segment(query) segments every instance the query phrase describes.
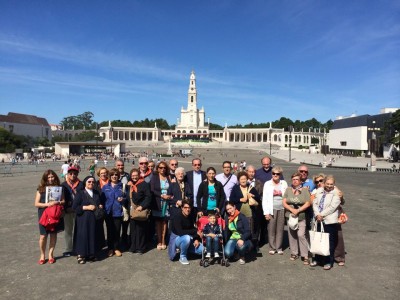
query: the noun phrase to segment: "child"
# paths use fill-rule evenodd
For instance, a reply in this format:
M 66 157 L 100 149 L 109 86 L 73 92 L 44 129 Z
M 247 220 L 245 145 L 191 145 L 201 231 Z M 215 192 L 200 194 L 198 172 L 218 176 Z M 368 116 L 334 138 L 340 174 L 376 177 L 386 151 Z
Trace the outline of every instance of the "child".
M 206 258 L 211 258 L 209 257 L 214 256 L 215 258 L 219 257 L 218 251 L 219 247 L 219 238 L 223 237 L 222 236 L 222 233 L 221 228 L 216 222 L 216 218 L 215 214 L 209 213 L 208 215 L 208 219 L 209 223 L 204 227 L 203 232 L 203 236 L 206 237 L 206 249 L 207 251 Z

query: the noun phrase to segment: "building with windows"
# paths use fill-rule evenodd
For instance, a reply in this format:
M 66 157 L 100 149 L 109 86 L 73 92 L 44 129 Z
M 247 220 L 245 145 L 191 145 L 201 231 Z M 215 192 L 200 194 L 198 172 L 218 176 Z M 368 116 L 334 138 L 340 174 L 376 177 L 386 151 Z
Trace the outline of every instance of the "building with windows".
M 0 126 L 12 133 L 18 135 L 29 136 L 35 138 L 46 138 L 51 141 L 52 135 L 51 127 L 45 118 L 38 117 L 33 115 L 22 114 L 18 113 L 10 112 L 6 115 L 0 115 Z

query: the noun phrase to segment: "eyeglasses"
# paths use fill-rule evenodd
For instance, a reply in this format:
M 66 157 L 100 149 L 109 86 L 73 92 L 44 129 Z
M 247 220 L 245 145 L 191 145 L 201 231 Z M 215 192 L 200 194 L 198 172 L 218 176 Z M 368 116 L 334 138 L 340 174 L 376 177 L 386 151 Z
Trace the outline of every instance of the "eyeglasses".
M 124 165 L 117 165 L 117 167 L 124 167 Z
M 299 170 L 300 173 L 308 173 L 308 171 L 306 170 Z
M 272 173 L 272 175 L 280 175 L 280 173 Z
M 77 176 L 78 174 L 74 172 L 71 172 L 67 174 L 72 175 L 73 175 Z
M 120 175 L 116 174 L 112 174 L 109 176 L 114 177 L 112 176 L 117 176 L 118 177 Z
M 158 169 L 166 169 L 166 167 L 158 167 Z
M 179 164 L 169 164 L 172 166 L 177 166 Z
M 321 183 L 325 180 L 321 179 L 320 180 L 316 180 L 315 182 L 316 184 Z
M 141 162 L 138 164 L 143 165 L 148 164 L 148 162 Z
M 201 166 L 201 164 L 193 164 L 193 166 Z

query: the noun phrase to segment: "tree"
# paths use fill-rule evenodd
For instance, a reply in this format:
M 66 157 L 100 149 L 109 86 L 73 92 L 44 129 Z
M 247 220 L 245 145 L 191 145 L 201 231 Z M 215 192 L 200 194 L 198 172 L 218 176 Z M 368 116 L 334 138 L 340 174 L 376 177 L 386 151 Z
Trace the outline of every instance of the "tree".
M 65 129 L 90 129 L 93 125 L 93 120 L 94 114 L 91 112 L 85 112 L 77 116 L 70 116 L 63 118 L 63 119 L 60 123 L 64 128 Z
M 383 128 L 384 134 L 385 134 L 388 141 L 390 141 L 398 146 L 400 146 L 400 135 L 399 137 L 400 131 L 400 109 L 399 109 L 395 111 L 387 122 L 385 122 L 384 129 Z

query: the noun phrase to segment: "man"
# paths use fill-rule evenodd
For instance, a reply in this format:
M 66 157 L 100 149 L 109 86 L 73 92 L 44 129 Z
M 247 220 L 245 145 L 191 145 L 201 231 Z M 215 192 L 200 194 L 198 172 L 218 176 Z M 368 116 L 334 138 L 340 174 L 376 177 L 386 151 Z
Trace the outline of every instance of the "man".
M 304 187 L 308 187 L 310 194 L 316 187 L 314 183 L 313 180 L 308 178 L 309 173 L 308 168 L 306 165 L 300 165 L 298 169 L 298 171 L 301 175 L 300 180 L 301 178 L 302 186 Z
M 266 224 L 263 214 L 263 212 L 262 205 L 258 205 L 255 210 L 254 226 L 253 233 L 253 242 L 255 245 L 256 250 L 258 251 L 258 245 L 261 239 L 260 235 L 262 226 Z M 262 199 L 263 189 L 263 185 L 261 181 L 255 178 L 256 170 L 254 166 L 250 164 L 247 168 L 248 180 L 249 187 L 254 187 L 259 194 L 260 195 L 260 199 Z M 262 232 L 265 233 L 265 230 Z
M 175 172 L 178 167 L 178 161 L 175 159 L 171 159 L 169 162 L 169 166 L 170 172 L 169 177 L 171 181 L 171 182 L 175 182 L 176 181 L 175 176 Z
M 73 166 L 69 167 L 65 182 L 62 183 L 65 201 L 65 205 L 64 207 L 65 211 L 64 222 L 64 231 L 65 243 L 66 247 L 63 255 L 67 257 L 72 255 L 73 249 L 73 236 L 75 220 L 75 213 L 72 208 L 73 202 L 77 191 L 84 189 L 83 183 L 78 178 L 79 173 L 79 169 Z
M 264 185 L 266 181 L 268 181 L 272 179 L 272 174 L 271 172 L 273 167 L 271 158 L 267 156 L 266 156 L 261 159 L 262 168 L 256 170 L 255 178 L 261 181 L 262 184 Z M 282 175 L 281 176 L 281 180 L 283 180 L 284 179 Z
M 176 249 L 179 249 L 180 255 L 180 263 L 184 265 L 188 265 L 190 263 L 187 259 L 187 252 L 191 253 L 201 255 L 203 251 L 203 247 L 200 236 L 197 234 L 197 230 L 194 225 L 194 219 L 190 217 L 191 213 L 191 208 L 190 204 L 188 200 L 182 200 L 181 213 L 177 214 L 171 221 L 171 232 L 170 239 L 168 247 L 168 252 L 170 260 L 174 259 L 176 255 Z
M 140 177 L 144 179 L 144 181 L 150 184 L 151 176 L 152 178 L 152 173 L 150 169 L 148 167 L 148 158 L 146 157 L 140 157 L 139 160 L 139 165 Z
M 120 158 L 118 158 L 115 162 L 115 168 L 119 170 L 120 176 L 119 180 L 121 181 L 124 176 L 129 182 L 130 178 L 129 173 L 125 172 L 124 167 L 124 161 Z
M 127 221 L 123 221 L 121 226 L 122 230 L 121 239 L 121 243 L 126 250 L 129 246 L 129 241 L 127 231 L 128 233 L 128 229 L 130 222 L 129 218 Z M 120 175 L 119 181 L 122 181 L 123 178 L 127 179 L 125 184 L 129 182 L 130 178 L 130 177 L 129 173 L 125 172 L 124 169 L 124 163 L 123 159 L 119 158 L 115 161 L 115 168 L 119 171 Z M 127 186 L 123 187 L 126 188 L 126 187 Z
M 61 174 L 64 176 L 62 176 L 64 179 L 65 181 L 68 173 L 68 171 L 69 165 L 67 161 L 65 161 L 63 165 L 61 167 Z
M 201 170 L 202 164 L 201 160 L 198 158 L 196 158 L 192 160 L 192 169 L 194 170 L 186 172 L 185 180 L 184 180 L 189 186 L 192 192 L 194 201 L 193 206 L 193 214 L 197 214 L 197 201 L 194 199 L 197 199 L 197 195 L 199 186 L 206 178 L 206 174 L 205 172 Z
M 223 173 L 218 174 L 215 178 L 220 182 L 222 183 L 226 197 L 226 200 L 229 201 L 229 198 L 233 187 L 238 184 L 238 181 L 236 175 L 232 174 L 232 170 L 231 163 L 230 161 L 224 161 L 222 165 Z

